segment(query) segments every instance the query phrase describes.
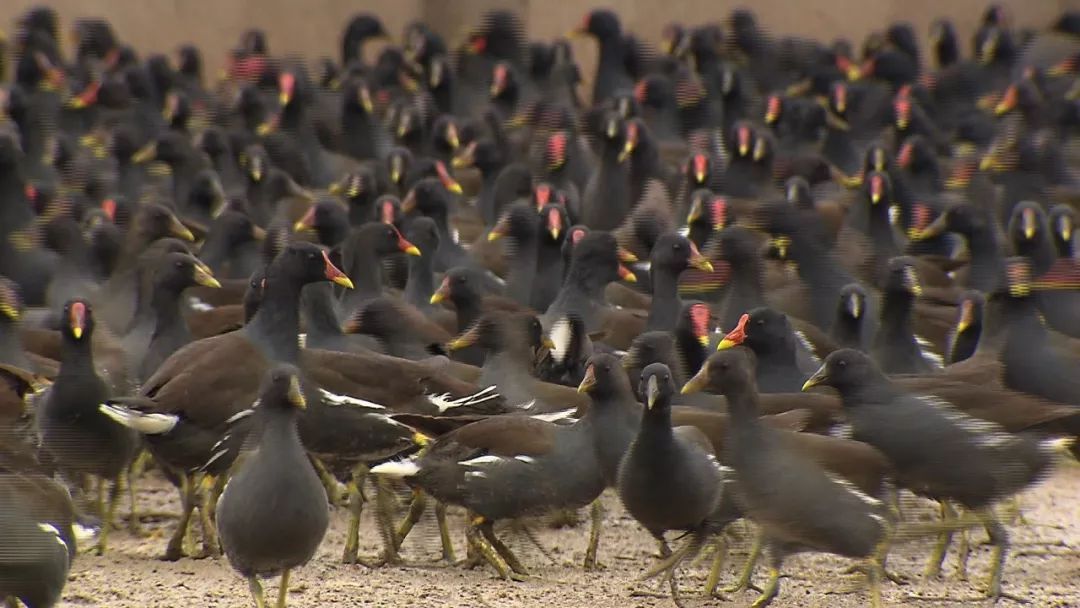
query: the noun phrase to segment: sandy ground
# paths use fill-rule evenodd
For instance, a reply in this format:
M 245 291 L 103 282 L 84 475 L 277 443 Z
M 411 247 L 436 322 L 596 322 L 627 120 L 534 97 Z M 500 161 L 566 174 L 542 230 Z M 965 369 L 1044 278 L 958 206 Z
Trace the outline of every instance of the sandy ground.
M 292 575 L 288 605 L 296 607 L 334 606 L 513 607 L 536 606 L 627 608 L 673 605 L 669 599 L 637 596 L 634 591 L 654 589 L 636 581 L 652 561 L 655 545 L 618 504 L 611 492 L 605 496 L 605 527 L 599 552 L 605 571 L 587 574 L 580 567 L 588 537 L 587 523 L 572 529 L 554 530 L 538 524 L 541 540 L 557 563 L 550 562 L 521 535 L 503 534 L 535 576 L 523 583 L 500 581 L 488 567 L 471 570 L 439 564 L 439 541 L 431 510 L 402 547 L 407 566 L 374 569 L 340 563 L 347 517 L 343 508 L 334 509 L 331 527 L 314 561 Z M 61 607 L 99 606 L 113 608 L 247 607 L 253 605 L 244 582 L 223 559 L 185 560 L 170 564 L 158 560 L 176 520 L 144 521 L 152 536 L 139 539 L 122 530 L 112 535 L 107 556 L 81 555 L 74 565 Z M 1020 497 L 1027 523 L 1011 525 L 1013 548 L 1005 572 L 1005 590 L 1039 607 L 1080 606 L 1080 466 L 1062 466 L 1052 478 Z M 890 557 L 890 568 L 913 579 L 905 586 L 886 583 L 883 594 L 887 605 L 947 607 L 980 605 L 979 592 L 988 565 L 990 548 L 982 545 L 987 536 L 980 530 L 974 534 L 968 582 L 954 578 L 955 553 L 949 552 L 942 580 L 927 581 L 920 575 L 931 544 L 928 539 L 897 546 Z M 800 555 L 787 561 L 781 594 L 773 606 L 843 608 L 869 605 L 866 594 L 840 595 L 828 592 L 844 587 L 848 579 L 841 572 L 851 563 L 833 556 Z M 723 598 L 705 598 L 701 590 L 711 560 L 703 559 L 683 570 L 680 580 L 686 606 L 748 606 L 757 595 L 751 590 Z M 138 484 L 140 509 L 169 512 L 179 508 L 173 488 L 151 473 Z M 731 550 L 721 584 L 733 581 L 749 541 L 748 528 L 738 523 L 728 536 Z M 365 511 L 361 536 L 361 555 L 376 556 L 380 547 L 370 511 Z M 932 516 L 932 505 L 908 496 L 901 503 L 905 519 L 916 520 Z M 465 554 L 461 512 L 451 511 L 451 527 L 459 558 Z M 277 580 L 265 583 L 268 599 L 276 598 Z M 765 570 L 760 566 L 755 581 L 761 584 Z

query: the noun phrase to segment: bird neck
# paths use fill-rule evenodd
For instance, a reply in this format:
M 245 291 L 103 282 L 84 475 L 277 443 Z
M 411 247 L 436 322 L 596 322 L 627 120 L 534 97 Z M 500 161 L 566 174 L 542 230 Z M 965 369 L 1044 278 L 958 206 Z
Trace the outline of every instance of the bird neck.
M 645 407 L 639 434 L 639 439 L 657 441 L 670 440 L 673 436 L 671 418 L 670 397 L 658 397 L 657 401 L 652 408 Z
M 914 340 L 913 331 L 912 312 L 915 299 L 908 293 L 887 293 L 883 300 L 881 316 L 881 324 L 880 331 L 890 336 L 890 339 L 905 338 Z
M 309 336 L 332 337 L 344 335 L 338 324 L 337 315 L 332 302 L 332 286 L 328 283 L 320 282 L 305 286 L 302 293 L 300 307 L 306 330 Z
M 186 329 L 187 325 L 181 311 L 181 300 L 183 289 L 178 290 L 170 286 L 160 285 L 154 289 L 151 298 L 150 308 L 154 317 L 155 329 L 154 334 L 162 333 L 173 327 L 182 327 Z
M 91 335 L 88 331 L 79 341 L 66 334 L 62 337 L 61 352 L 61 362 L 58 377 L 71 377 L 92 375 L 96 374 L 91 344 Z
M 430 306 L 430 299 L 435 290 L 433 269 L 434 257 L 431 253 L 420 256 L 409 256 L 408 263 L 408 275 L 405 287 L 405 299 L 410 303 L 422 309 Z
M 300 351 L 298 342 L 299 326 L 299 305 L 301 285 L 282 277 L 267 277 L 263 300 L 258 310 L 243 330 L 247 336 L 263 353 L 269 360 L 277 362 L 298 363 Z
M 749 386 L 730 387 L 724 394 L 727 400 L 729 417 L 734 425 L 746 427 L 759 425 L 759 396 L 756 389 L 751 385 Z
M 678 291 L 678 274 L 671 268 L 662 265 L 658 266 L 654 264 L 651 268 L 652 295 L 653 295 L 647 323 L 647 327 L 652 330 L 664 329 L 669 330 L 676 326 L 682 307 L 682 303 Z

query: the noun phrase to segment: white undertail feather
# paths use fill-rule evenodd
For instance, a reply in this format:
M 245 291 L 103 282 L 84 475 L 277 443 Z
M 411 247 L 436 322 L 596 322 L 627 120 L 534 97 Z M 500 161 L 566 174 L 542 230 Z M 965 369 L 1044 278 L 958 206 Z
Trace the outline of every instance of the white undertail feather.
M 117 423 L 146 435 L 156 435 L 168 433 L 175 427 L 179 419 L 176 415 L 152 413 L 144 413 L 121 406 L 106 404 L 99 404 L 99 411 Z
M 398 461 L 391 461 L 382 463 L 374 467 L 369 471 L 373 474 L 397 478 L 406 478 L 414 476 L 420 471 L 419 465 L 415 462 L 411 460 L 400 460 Z
M 38 523 L 37 525 L 40 530 L 49 534 L 52 534 L 56 542 L 66 550 L 67 548 L 67 544 L 61 536 L 58 529 L 50 523 Z
M 320 388 L 319 391 L 325 402 L 330 405 L 361 407 L 380 410 L 386 410 L 385 406 L 380 404 L 363 399 L 344 395 L 336 394 Z
M 255 408 L 259 406 L 260 401 L 256 400 L 252 407 L 241 411 L 235 414 L 226 420 L 225 423 L 227 426 L 235 423 L 240 420 L 252 415 L 255 411 Z
M 840 486 L 846 491 L 854 495 L 868 505 L 876 508 L 882 505 L 881 501 L 867 494 L 852 483 L 846 479 L 826 472 L 826 476 L 833 482 Z
M 89 544 L 95 541 L 99 533 L 98 529 L 91 527 L 84 526 L 78 523 L 74 523 L 72 527 L 75 539 L 77 544 Z
M 568 354 L 572 339 L 572 327 L 570 319 L 564 316 L 559 318 L 552 326 L 548 335 L 554 346 L 551 352 L 552 359 L 558 363 L 562 363 Z
M 193 311 L 204 312 L 214 310 L 214 306 L 208 303 L 207 303 L 196 297 L 189 297 L 189 305 Z

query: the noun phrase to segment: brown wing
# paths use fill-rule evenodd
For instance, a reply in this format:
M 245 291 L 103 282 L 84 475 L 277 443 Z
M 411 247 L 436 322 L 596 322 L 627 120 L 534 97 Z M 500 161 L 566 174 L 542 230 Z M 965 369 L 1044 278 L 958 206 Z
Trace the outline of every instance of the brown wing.
M 477 421 L 462 427 L 444 436 L 441 440 L 451 440 L 459 444 L 500 456 L 543 456 L 553 449 L 558 426 L 552 423 L 524 416 L 496 416 Z
M 241 334 L 232 333 L 201 340 L 188 344 L 169 357 L 140 390 L 141 395 L 153 399 L 157 406 L 157 411 L 169 413 L 181 412 L 194 423 L 206 427 L 217 426 L 234 414 L 251 406 L 257 397 L 259 386 L 268 367 L 267 361 L 256 347 Z

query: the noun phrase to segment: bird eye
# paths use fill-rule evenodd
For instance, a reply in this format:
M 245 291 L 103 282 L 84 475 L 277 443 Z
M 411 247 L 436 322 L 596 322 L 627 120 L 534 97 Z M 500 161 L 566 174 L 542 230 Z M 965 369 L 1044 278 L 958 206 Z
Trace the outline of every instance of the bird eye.
M 847 364 L 846 360 L 840 359 L 837 364 L 839 368 L 846 368 Z
M 308 254 L 308 258 L 312 260 L 316 259 L 317 255 L 313 252 L 309 252 Z
M 756 321 L 757 325 L 762 326 L 765 324 L 764 319 L 759 319 Z

